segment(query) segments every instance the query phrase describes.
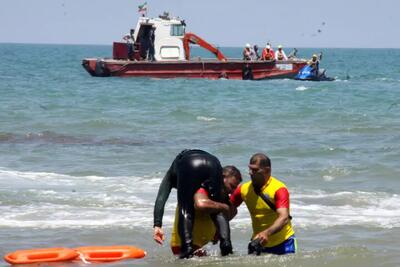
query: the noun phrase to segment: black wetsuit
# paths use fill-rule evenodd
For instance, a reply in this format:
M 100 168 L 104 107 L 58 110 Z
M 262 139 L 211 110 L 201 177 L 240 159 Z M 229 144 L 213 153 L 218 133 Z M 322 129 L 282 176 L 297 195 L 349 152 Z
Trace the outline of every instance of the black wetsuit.
M 177 156 L 163 179 L 159 189 L 154 209 L 154 226 L 161 227 L 165 204 L 172 188 L 177 188 L 178 206 L 179 211 L 178 228 L 178 232 L 181 239 L 181 258 L 190 257 L 193 251 L 192 244 L 192 234 L 194 218 L 194 193 L 201 187 L 205 188 L 209 194 L 210 199 L 214 201 L 222 202 L 222 189 L 223 183 L 222 168 L 218 159 L 214 156 L 202 150 L 184 150 Z M 220 235 L 220 240 L 221 254 L 226 255 L 233 252 L 230 239 L 229 220 L 220 213 L 211 215 L 211 216 L 219 231 Z

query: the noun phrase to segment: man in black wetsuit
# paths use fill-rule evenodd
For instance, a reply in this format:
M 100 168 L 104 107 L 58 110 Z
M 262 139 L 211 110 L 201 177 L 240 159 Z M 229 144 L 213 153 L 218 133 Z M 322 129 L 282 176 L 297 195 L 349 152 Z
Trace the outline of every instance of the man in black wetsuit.
M 158 193 L 154 209 L 154 240 L 161 244 L 164 238 L 164 234 L 162 228 L 162 220 L 165 204 L 172 188 L 177 188 L 178 208 L 179 212 L 178 231 L 182 243 L 180 250 L 180 258 L 184 258 L 191 257 L 193 252 L 193 242 L 192 234 L 194 218 L 194 195 L 200 187 L 204 188 L 209 194 L 210 201 L 222 203 L 226 200 L 226 204 L 230 203 L 226 194 L 224 197 L 223 185 L 224 181 L 221 164 L 216 157 L 202 150 L 184 150 L 176 157 L 161 183 Z M 229 223 L 229 219 L 221 212 L 210 214 L 217 227 L 219 233 L 221 253 L 223 256 L 232 253 L 232 247 L 230 238 Z

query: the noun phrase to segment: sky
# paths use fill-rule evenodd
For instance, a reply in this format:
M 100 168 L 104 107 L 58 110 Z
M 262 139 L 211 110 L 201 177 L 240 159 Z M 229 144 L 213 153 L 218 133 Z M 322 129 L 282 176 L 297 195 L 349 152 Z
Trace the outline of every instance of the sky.
M 187 31 L 194 32 L 209 42 L 221 46 L 241 47 L 248 43 L 262 45 L 270 41 L 274 46 L 279 44 L 290 47 L 387 48 L 400 48 L 400 0 L 249 0 L 245 1 L 229 0 L 148 0 L 148 17 L 156 17 L 166 11 L 185 20 L 187 24 Z M 113 41 L 120 41 L 123 35 L 136 25 L 138 15 L 138 6 L 146 1 L 130 0 L 0 0 L 0 43 L 45 43 L 68 44 L 102 44 L 111 45 Z

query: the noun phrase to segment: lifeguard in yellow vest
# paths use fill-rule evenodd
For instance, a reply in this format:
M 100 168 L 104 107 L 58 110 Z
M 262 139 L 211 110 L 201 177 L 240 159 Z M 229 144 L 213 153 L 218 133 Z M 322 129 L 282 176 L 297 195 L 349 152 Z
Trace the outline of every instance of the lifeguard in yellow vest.
M 251 240 L 248 247 L 249 254 L 256 252 L 258 256 L 262 252 L 276 254 L 280 255 L 290 253 L 295 253 L 297 245 L 290 219 L 289 208 L 289 193 L 285 185 L 275 178 L 271 176 L 271 164 L 270 160 L 265 154 L 257 153 L 251 157 L 249 167 L 249 173 L 251 177 L 251 181 L 245 183 L 236 188 L 230 199 L 233 204 L 237 207 L 244 201 L 251 215 L 253 232 Z

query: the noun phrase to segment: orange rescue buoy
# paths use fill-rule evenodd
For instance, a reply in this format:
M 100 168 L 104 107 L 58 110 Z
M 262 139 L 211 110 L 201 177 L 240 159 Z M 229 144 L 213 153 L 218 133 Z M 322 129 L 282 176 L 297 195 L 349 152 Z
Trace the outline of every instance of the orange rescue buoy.
M 41 249 L 19 250 L 8 254 L 4 256 L 4 260 L 11 264 L 25 264 L 43 262 L 48 262 L 67 261 L 72 260 L 78 257 L 78 253 L 75 250 L 67 248 L 43 248 Z
M 104 261 L 102 262 L 114 261 L 131 258 L 143 258 L 146 254 L 145 250 L 131 246 L 89 246 L 85 247 L 81 247 L 75 248 L 78 253 L 80 257 L 87 261 Z

